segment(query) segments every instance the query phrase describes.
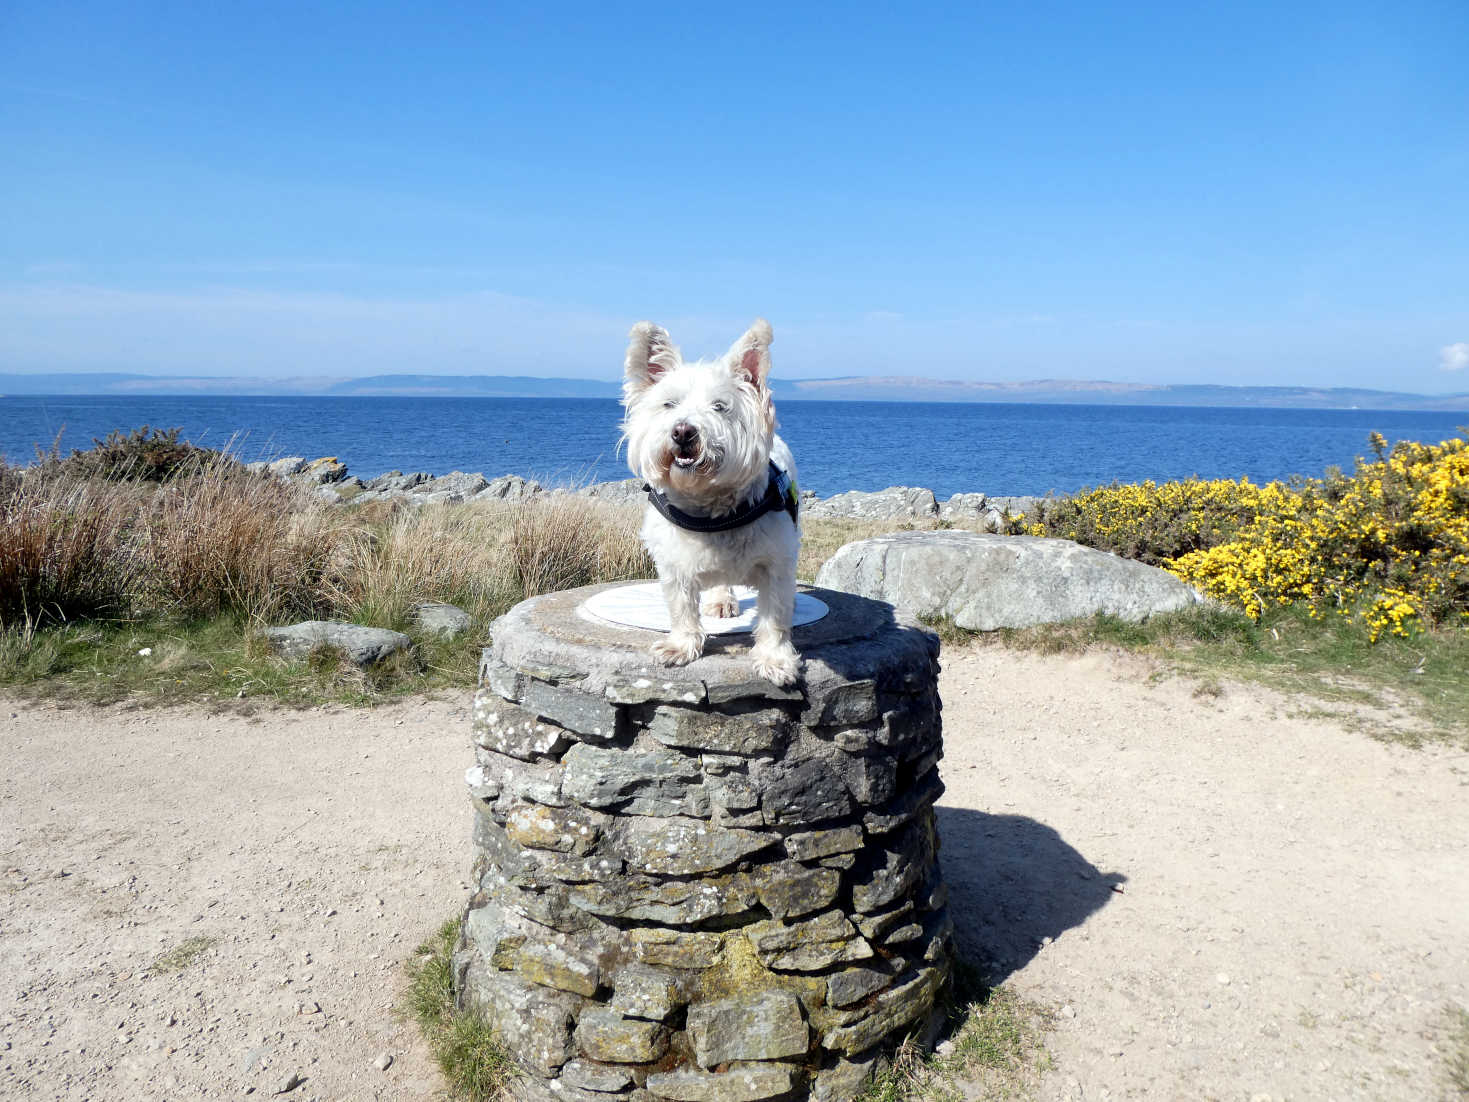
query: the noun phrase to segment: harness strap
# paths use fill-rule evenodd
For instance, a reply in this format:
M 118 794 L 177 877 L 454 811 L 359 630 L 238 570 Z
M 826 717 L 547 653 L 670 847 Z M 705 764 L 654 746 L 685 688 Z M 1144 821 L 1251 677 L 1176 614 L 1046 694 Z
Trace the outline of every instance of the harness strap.
M 664 494 L 645 484 L 643 488 L 648 494 L 650 503 L 669 522 L 685 530 L 703 533 L 724 532 L 747 525 L 773 510 L 782 509 L 790 515 L 793 523 L 798 523 L 799 495 L 789 476 L 772 461 L 769 465 L 769 479 L 765 494 L 755 501 L 741 506 L 730 513 L 711 517 L 690 514 L 671 504 Z

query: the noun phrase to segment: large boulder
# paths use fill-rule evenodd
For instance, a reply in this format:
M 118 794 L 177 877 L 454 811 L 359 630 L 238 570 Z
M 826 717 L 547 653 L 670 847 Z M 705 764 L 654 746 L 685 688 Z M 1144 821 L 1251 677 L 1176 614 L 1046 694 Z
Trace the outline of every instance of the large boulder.
M 646 481 L 640 478 L 629 478 L 618 481 L 601 482 L 588 485 L 576 491 L 578 495 L 619 504 L 644 504 L 648 500 L 644 488 Z
M 487 485 L 473 496 L 472 500 L 479 502 L 492 501 L 521 502 L 542 493 L 544 488 L 537 482 L 514 474 L 507 474 L 489 481 Z
M 813 517 L 861 519 L 903 519 L 936 517 L 940 511 L 932 490 L 912 487 L 894 486 L 877 492 L 850 491 L 816 502 L 805 508 L 806 515 Z
M 411 500 L 416 504 L 458 504 L 470 499 L 488 487 L 489 483 L 481 473 L 455 471 L 423 483 L 413 488 Z
M 339 649 L 351 663 L 363 667 L 372 665 L 411 645 L 410 637 L 399 632 L 336 621 L 308 621 L 289 626 L 266 628 L 262 633 L 272 652 L 289 659 L 300 658 L 323 646 Z
M 413 606 L 412 617 L 415 625 L 425 634 L 448 640 L 456 638 L 471 628 L 472 620 L 470 614 L 456 606 L 442 602 L 426 601 Z
M 1188 585 L 1162 570 L 1063 540 L 1022 536 L 1003 536 L 956 530 L 896 533 L 847 544 L 821 567 L 816 584 L 886 601 L 913 614 L 950 617 L 959 627 L 982 631 L 1063 621 L 1104 612 L 1133 622 L 1200 603 L 1204 599 Z

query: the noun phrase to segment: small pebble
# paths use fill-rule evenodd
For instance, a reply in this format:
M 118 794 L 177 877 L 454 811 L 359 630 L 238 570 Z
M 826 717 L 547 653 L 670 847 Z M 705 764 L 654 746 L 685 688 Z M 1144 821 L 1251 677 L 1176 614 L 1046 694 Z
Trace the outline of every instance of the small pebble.
M 1071 1005 L 1067 1004 L 1062 1006 L 1060 1012 L 1063 1017 L 1070 1019 L 1074 1019 L 1076 1016 L 1076 1010 Z
M 297 1073 L 292 1073 L 275 1093 L 280 1094 L 288 1093 L 301 1085 L 305 1082 L 305 1077 Z
M 1227 973 L 1221 972 L 1216 975 L 1217 982 L 1221 985 L 1228 986 L 1232 980 Z
M 393 1062 L 393 1056 L 387 1052 L 382 1052 L 377 1057 L 373 1063 L 378 1070 L 385 1071 L 390 1067 Z

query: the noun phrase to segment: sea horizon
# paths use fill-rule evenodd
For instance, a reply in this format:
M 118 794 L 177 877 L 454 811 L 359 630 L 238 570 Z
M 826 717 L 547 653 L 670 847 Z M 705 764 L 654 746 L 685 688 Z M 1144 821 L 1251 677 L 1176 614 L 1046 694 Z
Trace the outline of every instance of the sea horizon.
M 1388 439 L 1435 443 L 1459 434 L 1469 415 L 1458 411 L 1387 410 L 1155 405 L 826 401 L 806 400 L 780 403 L 781 432 L 796 454 L 802 487 L 825 497 L 848 490 L 877 490 L 896 485 L 924 487 L 941 497 L 980 490 L 992 496 L 1070 494 L 1087 486 L 1183 478 L 1249 478 L 1256 482 L 1323 475 L 1330 466 L 1350 470 L 1356 457 L 1369 455 L 1368 433 L 1378 432 Z M 611 398 L 138 395 L 37 395 L 0 398 L 0 458 L 24 465 L 59 439 L 63 455 L 113 431 L 179 427 L 184 437 L 204 447 L 228 448 L 242 460 L 334 456 L 364 481 L 390 470 L 522 475 L 551 488 L 631 477 L 618 448 L 621 407 Z

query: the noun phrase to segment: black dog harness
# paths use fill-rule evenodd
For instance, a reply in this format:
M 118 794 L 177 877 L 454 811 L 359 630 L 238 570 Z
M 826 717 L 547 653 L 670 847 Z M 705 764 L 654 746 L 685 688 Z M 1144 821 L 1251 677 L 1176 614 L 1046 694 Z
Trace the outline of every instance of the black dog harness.
M 643 488 L 649 495 L 649 501 L 659 514 L 677 527 L 690 531 L 708 533 L 728 531 L 751 523 L 773 510 L 782 509 L 790 515 L 793 523 L 798 523 L 799 496 L 796 486 L 789 476 L 772 461 L 769 465 L 769 479 L 765 493 L 761 498 L 720 516 L 701 516 L 690 514 L 669 503 L 665 495 L 645 484 Z

